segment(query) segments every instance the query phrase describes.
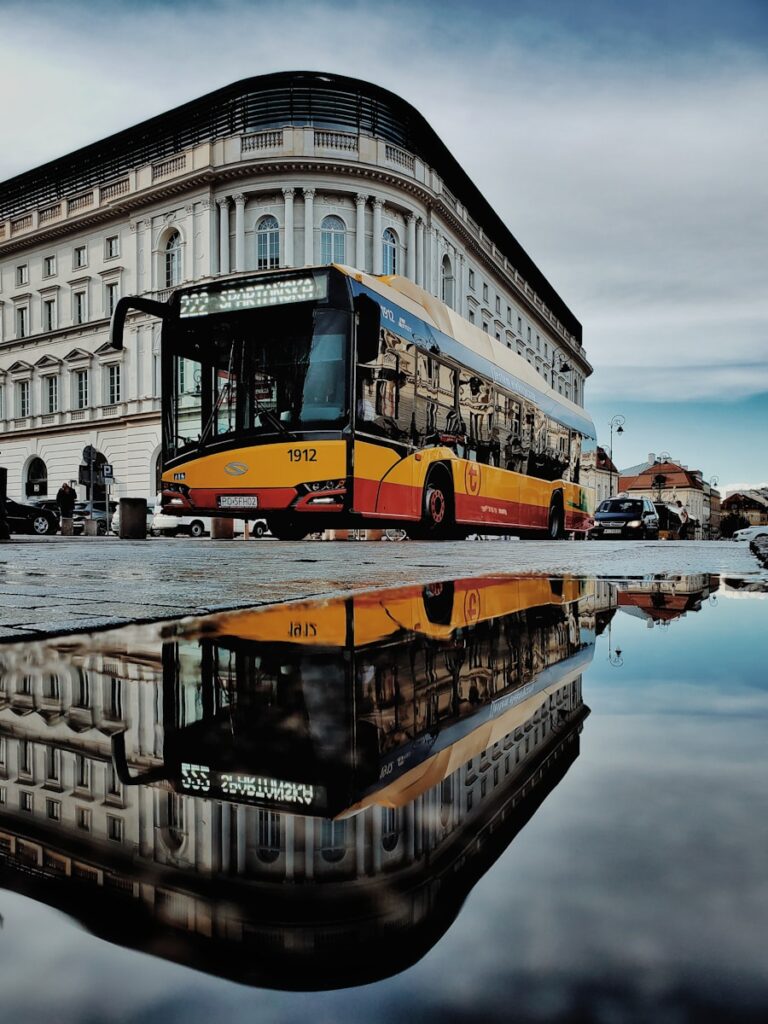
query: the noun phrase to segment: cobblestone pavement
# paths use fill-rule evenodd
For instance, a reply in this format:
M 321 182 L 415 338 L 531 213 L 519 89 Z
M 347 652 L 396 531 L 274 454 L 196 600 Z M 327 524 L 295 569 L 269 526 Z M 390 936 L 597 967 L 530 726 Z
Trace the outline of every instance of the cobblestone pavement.
M 18 538 L 0 546 L 0 641 L 89 630 L 133 622 L 149 621 L 358 589 L 498 573 L 568 574 L 610 577 L 702 573 L 767 576 L 746 545 L 732 542 L 590 542 L 506 541 L 430 543 L 318 542 L 285 543 L 272 540 L 226 541 L 157 538 L 144 541 L 122 541 L 116 538 L 56 538 Z

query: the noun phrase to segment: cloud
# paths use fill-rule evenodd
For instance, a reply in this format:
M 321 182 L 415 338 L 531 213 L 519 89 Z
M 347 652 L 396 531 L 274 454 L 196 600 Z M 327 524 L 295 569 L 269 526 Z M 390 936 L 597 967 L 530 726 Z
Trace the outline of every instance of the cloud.
M 393 90 L 421 110 L 582 322 L 586 351 L 597 372 L 593 394 L 618 386 L 647 398 L 668 398 L 671 384 L 664 372 L 632 375 L 634 366 L 683 368 L 686 394 L 739 396 L 765 386 L 768 309 L 765 275 L 768 228 L 768 141 L 763 115 L 768 106 L 768 68 L 753 5 L 737 2 L 735 18 L 725 18 L 715 4 L 646 5 L 640 18 L 614 4 L 586 3 L 575 19 L 567 4 L 482 4 L 478 15 L 455 3 L 394 3 L 385 9 L 370 2 L 250 3 L 245 0 L 156 3 L 129 4 L 0 3 L 0 73 L 5 94 L 16 92 L 24 101 L 6 104 L 0 179 L 33 166 L 237 79 L 285 68 L 325 69 L 364 78 Z

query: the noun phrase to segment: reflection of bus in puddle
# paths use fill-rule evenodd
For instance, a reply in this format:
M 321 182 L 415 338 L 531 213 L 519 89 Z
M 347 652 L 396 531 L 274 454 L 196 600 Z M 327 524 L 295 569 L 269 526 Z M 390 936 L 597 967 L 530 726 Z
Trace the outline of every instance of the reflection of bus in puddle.
M 0 815 L 0 876 L 4 885 L 64 909 L 106 938 L 243 981 L 289 988 L 319 988 L 362 983 L 396 972 L 424 955 L 456 917 L 466 896 L 562 778 L 577 755 L 582 718 L 581 673 L 591 658 L 593 635 L 582 625 L 591 585 L 572 580 L 490 578 L 218 615 L 141 649 L 141 665 L 157 667 L 155 678 L 133 679 L 139 643 L 120 651 L 118 633 L 103 641 L 111 672 L 123 669 L 122 718 L 84 727 L 86 708 L 62 705 L 58 716 L 46 705 L 20 715 L 26 694 L 7 694 L 0 715 L 11 789 Z M 81 682 L 100 660 L 70 645 L 57 671 Z M 58 772 L 57 810 L 51 815 L 44 776 Z M 88 692 L 103 700 L 106 678 Z

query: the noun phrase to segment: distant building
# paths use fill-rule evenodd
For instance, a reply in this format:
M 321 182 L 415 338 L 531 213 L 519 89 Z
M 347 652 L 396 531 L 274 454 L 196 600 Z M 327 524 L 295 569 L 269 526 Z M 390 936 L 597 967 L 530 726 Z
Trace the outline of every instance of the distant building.
M 753 489 L 746 489 L 728 493 L 721 503 L 722 515 L 740 515 L 749 521 L 750 525 L 768 525 L 768 487 Z
M 654 501 L 674 506 L 679 499 L 687 509 L 690 517 L 694 524 L 696 538 L 708 535 L 709 523 L 709 505 L 707 505 L 705 517 L 704 483 L 701 471 L 693 470 L 671 461 L 658 461 L 646 465 L 638 474 L 631 474 L 623 470 L 619 480 L 619 491 L 633 496 L 649 498 Z
M 592 451 L 583 452 L 580 473 L 580 480 L 585 486 L 594 489 L 596 500 L 596 505 L 615 493 L 618 488 L 620 472 L 603 447 L 599 446 Z

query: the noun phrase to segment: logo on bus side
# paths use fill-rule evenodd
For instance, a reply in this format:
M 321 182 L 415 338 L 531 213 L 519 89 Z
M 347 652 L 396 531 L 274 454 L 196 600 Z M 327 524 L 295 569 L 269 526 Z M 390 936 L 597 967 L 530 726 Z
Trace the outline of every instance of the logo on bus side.
M 480 470 L 478 464 L 473 462 L 469 462 L 466 467 L 465 474 L 465 483 L 467 491 L 470 495 L 475 496 L 480 492 Z
M 249 468 L 246 464 L 238 462 L 232 462 L 225 465 L 224 472 L 231 476 L 241 476 L 248 472 Z

